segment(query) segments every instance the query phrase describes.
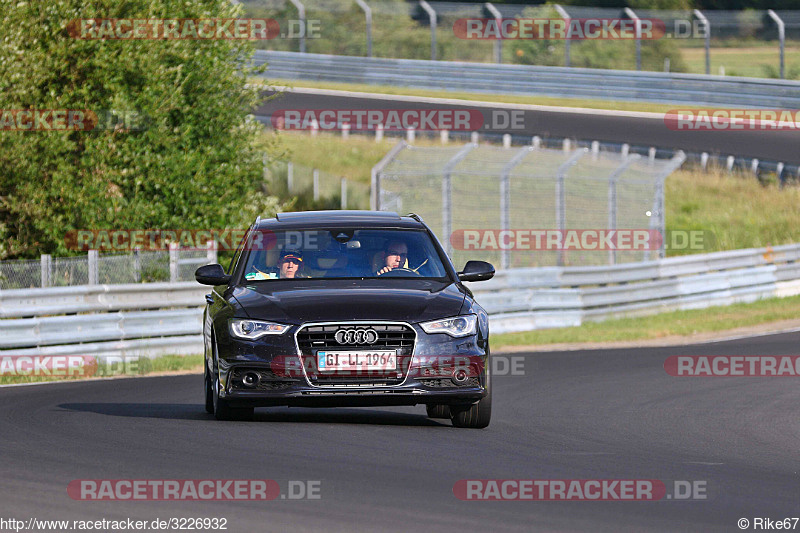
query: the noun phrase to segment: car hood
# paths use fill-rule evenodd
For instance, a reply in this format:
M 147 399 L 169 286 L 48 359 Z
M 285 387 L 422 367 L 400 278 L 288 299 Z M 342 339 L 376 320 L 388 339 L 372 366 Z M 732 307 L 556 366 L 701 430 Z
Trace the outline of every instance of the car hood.
M 313 321 L 381 320 L 417 322 L 458 315 L 465 299 L 465 293 L 454 283 L 425 280 L 302 280 L 297 282 L 285 281 L 262 281 L 234 288 L 233 295 L 240 305 L 243 312 L 250 318 L 296 324 Z

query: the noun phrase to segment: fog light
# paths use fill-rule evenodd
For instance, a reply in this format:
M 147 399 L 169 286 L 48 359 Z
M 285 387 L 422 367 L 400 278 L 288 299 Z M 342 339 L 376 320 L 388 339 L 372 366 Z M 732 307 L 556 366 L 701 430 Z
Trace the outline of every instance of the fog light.
M 249 388 L 253 388 L 257 386 L 260 380 L 260 376 L 255 372 L 247 372 L 243 377 L 242 381 L 244 386 Z

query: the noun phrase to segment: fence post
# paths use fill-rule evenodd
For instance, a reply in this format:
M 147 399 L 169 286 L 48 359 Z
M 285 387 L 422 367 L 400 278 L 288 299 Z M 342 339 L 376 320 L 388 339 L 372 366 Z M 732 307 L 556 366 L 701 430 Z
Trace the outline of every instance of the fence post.
M 420 5 L 423 9 L 428 14 L 430 22 L 431 32 L 431 60 L 437 60 L 436 39 L 437 16 L 435 10 L 430 6 L 426 0 L 420 0 Z
M 382 158 L 383 159 L 371 169 L 370 205 L 370 209 L 374 211 L 380 210 L 380 175 L 383 170 L 397 155 L 401 151 L 407 147 L 407 143 L 401 140 Z
M 169 244 L 169 257 L 170 279 L 170 283 L 176 283 L 178 280 L 178 262 L 179 256 L 178 243 L 173 242 Z
M 498 36 L 494 44 L 495 58 L 495 62 L 499 64 L 502 63 L 502 37 L 499 30 L 500 30 L 502 20 L 502 15 L 492 3 L 486 1 L 485 6 L 486 8 L 495 19 L 498 27 Z
M 218 255 L 216 243 L 215 239 L 209 239 L 207 243 L 207 251 L 206 258 L 209 264 L 214 264 L 218 263 Z
M 780 53 L 780 78 L 785 80 L 785 25 L 783 21 L 774 10 L 770 9 L 766 12 L 778 26 Z
M 383 139 L 384 135 L 384 127 L 381 123 L 376 126 L 375 135 L 375 141 L 380 143 Z
M 452 191 L 451 174 L 456 165 L 472 150 L 478 146 L 473 143 L 468 143 L 445 164 L 442 171 L 443 175 L 442 182 L 442 230 L 441 239 L 445 244 L 445 250 L 448 255 L 452 256 L 452 245 L 450 240 L 452 229 Z
M 514 167 L 518 165 L 527 154 L 538 148 L 531 146 L 525 146 L 518 151 L 504 167 L 501 172 L 500 187 L 500 212 L 501 230 L 506 231 L 510 229 L 510 208 L 511 204 L 510 183 L 510 174 Z M 501 268 L 506 269 L 510 267 L 510 255 L 508 249 L 503 249 L 501 253 Z
M 287 166 L 287 193 L 291 193 L 293 189 L 293 163 L 288 161 Z
M 136 283 L 140 283 L 142 279 L 141 272 L 141 263 L 140 250 L 137 246 L 133 251 L 134 261 L 134 280 Z
M 556 220 L 557 228 L 563 236 L 566 226 L 566 207 L 565 178 L 568 170 L 588 151 L 585 147 L 572 153 L 568 160 L 560 165 L 556 172 L 555 202 Z M 564 266 L 565 260 L 564 250 L 558 250 L 557 266 Z
M 636 51 L 636 70 L 639 71 L 641 70 L 641 22 L 640 18 L 636 15 L 634 11 L 628 7 L 623 9 L 627 16 L 635 22 L 635 29 Z
M 641 158 L 639 154 L 634 154 L 625 157 L 622 163 L 609 175 L 608 204 L 608 229 L 612 231 L 617 230 L 617 214 L 618 210 L 617 205 L 618 204 L 617 183 L 618 179 L 632 163 Z M 616 250 L 611 248 L 608 252 L 610 265 L 616 264 Z
M 556 3 L 554 6 L 560 17 L 565 20 L 567 27 L 569 27 L 570 21 L 570 16 L 562 6 Z M 565 39 L 565 67 L 571 67 L 570 52 L 570 47 L 571 39 Z
M 99 255 L 98 250 L 88 250 L 88 285 L 98 285 L 98 271 Z
M 449 140 L 449 130 L 441 130 L 440 133 L 440 140 L 442 144 L 448 144 Z
M 306 28 L 306 14 L 304 5 L 298 0 L 290 0 L 295 7 L 298 11 L 298 17 L 303 28 L 303 32 L 300 38 L 299 50 L 302 54 L 306 52 L 306 42 L 305 38 Z
M 319 169 L 314 168 L 312 172 L 313 180 L 313 197 L 314 201 L 319 201 Z
M 349 135 L 351 127 L 349 123 L 343 123 L 341 127 L 342 139 L 346 140 L 347 139 L 349 138 Z
M 414 142 L 415 140 L 415 132 L 414 128 L 408 128 L 406 132 L 406 142 L 410 144 Z
M 346 211 L 347 207 L 347 179 L 343 177 L 341 179 L 341 209 Z
M 362 0 L 356 0 L 357 5 L 363 10 L 365 14 L 366 24 L 366 33 L 367 57 L 372 57 L 372 17 L 371 8 Z
M 41 272 L 41 287 L 44 288 L 51 286 L 51 280 L 52 260 L 51 255 L 47 254 L 42 254 L 40 258 Z
M 710 75 L 710 32 L 711 30 L 710 23 L 706 17 L 698 9 L 694 9 L 694 14 L 703 24 L 704 28 L 705 46 L 705 73 Z

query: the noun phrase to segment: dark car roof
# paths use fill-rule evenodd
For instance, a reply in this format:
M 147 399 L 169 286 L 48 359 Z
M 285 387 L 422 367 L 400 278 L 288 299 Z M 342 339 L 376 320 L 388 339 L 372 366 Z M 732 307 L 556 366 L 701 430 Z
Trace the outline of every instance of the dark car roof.
M 393 228 L 408 228 L 419 229 L 425 227 L 417 219 L 407 216 L 401 216 L 394 212 L 382 211 L 336 210 L 313 211 L 278 213 L 275 218 L 258 220 L 257 229 L 269 229 L 276 230 L 283 229 L 333 227 L 370 227 Z

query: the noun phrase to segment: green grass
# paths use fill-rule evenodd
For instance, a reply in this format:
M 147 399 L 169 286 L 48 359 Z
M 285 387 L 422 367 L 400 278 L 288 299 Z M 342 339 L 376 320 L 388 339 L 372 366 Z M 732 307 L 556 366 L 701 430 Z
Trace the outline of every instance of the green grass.
M 796 319 L 800 314 L 800 295 L 786 298 L 770 298 L 751 303 L 712 307 L 703 309 L 668 312 L 650 316 L 616 319 L 596 323 L 592 322 L 576 327 L 547 329 L 524 332 L 492 335 L 492 345 L 494 349 L 511 346 L 542 345 L 564 343 L 605 342 L 657 339 L 672 336 L 684 336 L 706 332 L 720 332 L 737 328 L 762 324 L 783 320 Z
M 722 66 L 727 76 L 768 77 L 779 77 L 779 51 L 777 43 L 765 43 L 758 46 L 711 48 L 710 53 L 711 63 L 710 74 L 719 75 Z M 681 48 L 681 54 L 690 73 L 705 73 L 705 50 L 701 48 Z M 785 66 L 787 79 L 800 79 L 800 46 L 788 45 L 785 50 Z
M 124 366 L 120 363 L 108 365 L 100 363 L 94 371 L 87 372 L 87 376 L 45 376 L 0 374 L 0 384 L 7 384 L 78 380 L 90 378 L 121 376 L 127 376 L 132 377 L 164 372 L 169 372 L 202 369 L 203 361 L 203 355 L 189 355 L 185 356 L 173 355 L 165 355 L 154 359 L 143 357 L 131 360 Z

